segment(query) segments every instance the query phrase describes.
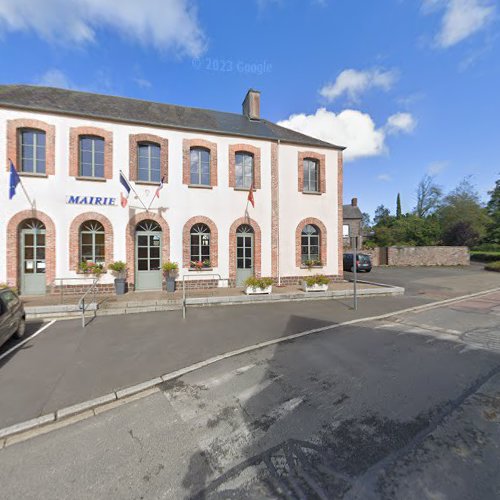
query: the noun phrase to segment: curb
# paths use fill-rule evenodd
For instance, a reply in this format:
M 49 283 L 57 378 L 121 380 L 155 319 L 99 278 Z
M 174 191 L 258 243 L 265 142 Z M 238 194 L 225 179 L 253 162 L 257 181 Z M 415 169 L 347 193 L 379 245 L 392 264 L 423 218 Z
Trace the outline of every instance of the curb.
M 424 311 L 439 308 L 448 304 L 478 297 L 500 291 L 500 287 L 497 288 L 431 303 L 404 309 L 380 315 L 356 319 L 336 324 L 329 325 L 266 341 L 218 355 L 186 367 L 132 386 L 118 390 L 103 396 L 58 410 L 43 416 L 0 429 L 0 449 L 11 445 L 51 431 L 115 408 L 119 406 L 148 396 L 155 393 L 160 392 L 162 383 L 168 382 L 187 374 L 229 358 L 253 351 L 299 338 L 364 322 L 375 321 L 407 313 Z

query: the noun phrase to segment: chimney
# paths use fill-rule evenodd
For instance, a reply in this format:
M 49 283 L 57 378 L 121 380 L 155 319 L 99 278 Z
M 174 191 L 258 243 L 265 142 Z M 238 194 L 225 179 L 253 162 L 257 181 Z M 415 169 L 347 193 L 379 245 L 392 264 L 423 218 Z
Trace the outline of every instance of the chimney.
M 244 100 L 242 105 L 243 107 L 243 114 L 247 117 L 252 120 L 260 120 L 260 91 L 249 89 Z
M 351 204 L 353 207 L 357 207 L 358 205 L 358 199 L 356 198 L 352 198 Z

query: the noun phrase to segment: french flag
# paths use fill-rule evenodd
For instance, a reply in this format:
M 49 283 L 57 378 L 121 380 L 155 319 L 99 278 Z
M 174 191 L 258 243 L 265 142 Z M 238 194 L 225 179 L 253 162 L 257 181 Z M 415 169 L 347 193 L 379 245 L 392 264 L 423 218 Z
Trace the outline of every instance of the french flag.
M 125 190 L 126 191 L 126 195 L 124 195 L 121 191 L 120 196 L 121 202 L 121 206 L 125 208 L 127 206 L 128 200 L 129 194 L 130 196 L 131 187 L 128 181 L 122 172 L 120 170 L 120 183 Z

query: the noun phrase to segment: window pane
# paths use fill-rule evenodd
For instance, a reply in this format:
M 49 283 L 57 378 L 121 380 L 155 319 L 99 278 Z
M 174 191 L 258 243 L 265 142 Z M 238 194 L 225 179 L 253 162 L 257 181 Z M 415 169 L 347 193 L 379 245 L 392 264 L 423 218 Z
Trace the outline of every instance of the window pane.
M 24 241 L 25 245 L 28 245 L 32 246 L 34 243 L 34 235 L 31 233 L 25 233 L 24 237 Z
M 34 257 L 34 251 L 33 247 L 25 247 L 24 252 L 24 258 L 27 259 L 33 259 Z
M 159 258 L 160 254 L 160 248 L 158 247 L 151 247 L 150 250 L 150 258 Z
M 94 159 L 95 163 L 100 165 L 104 165 L 104 153 L 102 152 L 95 152 Z
M 45 132 L 37 132 L 36 135 L 36 141 L 38 146 L 45 146 L 46 142 L 45 139 L 46 137 Z
M 104 166 L 102 165 L 96 165 L 95 168 L 94 173 L 94 177 L 103 178 L 104 176 Z
M 138 270 L 141 271 L 147 271 L 148 269 L 148 260 L 146 259 L 138 259 Z
M 45 258 L 45 247 L 37 247 L 36 252 L 36 258 L 40 260 L 44 260 Z
M 80 150 L 83 151 L 92 151 L 92 138 L 82 137 L 80 139 Z
M 141 181 L 149 181 L 149 172 L 147 167 L 145 168 L 139 168 L 138 173 L 138 179 Z
M 21 165 L 21 169 L 23 172 L 27 172 L 30 173 L 34 172 L 34 164 L 33 159 L 30 158 L 30 159 L 23 158 L 22 161 Z
M 38 159 L 36 162 L 36 172 L 41 174 L 45 173 L 45 159 Z
M 95 152 L 98 153 L 104 153 L 104 140 L 101 138 L 93 138 L 94 148 Z
M 210 184 L 210 179 L 209 174 L 202 174 L 201 179 L 201 184 L 209 186 Z
M 150 150 L 151 158 L 154 159 L 158 159 L 159 161 L 160 155 L 160 146 L 153 144 L 151 145 L 150 146 Z
M 150 262 L 150 270 L 159 270 L 160 268 L 160 260 L 158 259 L 151 259 Z
M 138 235 L 138 245 L 141 246 L 147 246 L 148 240 L 147 236 L 145 235 Z

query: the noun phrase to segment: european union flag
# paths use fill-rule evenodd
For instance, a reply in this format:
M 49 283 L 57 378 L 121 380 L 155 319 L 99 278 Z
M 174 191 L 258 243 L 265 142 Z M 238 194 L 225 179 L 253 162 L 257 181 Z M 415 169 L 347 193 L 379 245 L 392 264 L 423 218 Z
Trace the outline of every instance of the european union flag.
M 14 165 L 11 160 L 9 160 L 10 164 L 10 178 L 9 199 L 12 199 L 16 193 L 16 190 L 17 186 L 20 182 L 20 178 L 18 173 Z

